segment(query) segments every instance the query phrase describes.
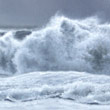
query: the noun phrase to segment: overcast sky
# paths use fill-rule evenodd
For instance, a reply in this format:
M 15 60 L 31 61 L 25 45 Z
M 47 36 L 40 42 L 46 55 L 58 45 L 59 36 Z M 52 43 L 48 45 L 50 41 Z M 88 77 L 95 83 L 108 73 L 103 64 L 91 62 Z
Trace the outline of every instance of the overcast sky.
M 41 26 L 47 22 L 51 16 L 55 15 L 55 13 L 59 11 L 68 16 L 75 18 L 81 18 L 94 15 L 98 15 L 104 19 L 110 21 L 110 0 L 0 0 L 0 25 L 18 26 L 22 25 L 23 26 L 27 25 L 34 26 L 32 25 Z

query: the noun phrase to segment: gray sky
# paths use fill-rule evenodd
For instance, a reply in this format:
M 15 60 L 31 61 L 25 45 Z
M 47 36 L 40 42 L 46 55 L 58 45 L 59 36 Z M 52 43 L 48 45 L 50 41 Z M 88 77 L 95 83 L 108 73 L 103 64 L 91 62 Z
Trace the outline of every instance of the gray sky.
M 97 14 L 101 17 L 106 20 L 109 20 L 110 18 L 110 0 L 0 0 L 0 25 L 15 26 L 23 26 L 27 25 L 32 26 L 41 26 L 46 23 L 47 23 L 50 17 L 54 15 L 55 15 L 55 13 L 59 11 L 66 15 L 67 16 L 75 18 L 81 18 L 94 15 Z

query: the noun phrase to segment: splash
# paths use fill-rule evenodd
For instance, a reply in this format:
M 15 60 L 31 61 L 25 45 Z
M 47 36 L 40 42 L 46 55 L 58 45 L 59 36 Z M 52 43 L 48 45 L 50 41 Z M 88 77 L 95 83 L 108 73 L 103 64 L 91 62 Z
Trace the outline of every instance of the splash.
M 68 17 L 60 16 L 54 16 L 46 26 L 41 29 L 31 30 L 20 30 L 22 31 L 12 30 L 8 31 L 1 35 L 0 40 L 0 73 L 6 74 L 23 73 L 31 72 L 36 71 L 77 71 L 81 72 L 83 71 L 93 73 L 97 73 L 110 74 L 110 68 L 109 70 L 110 62 L 110 30 L 110 24 L 105 23 L 105 24 L 100 23 L 100 21 L 98 18 L 94 17 L 89 18 L 81 20 L 75 19 L 77 20 L 66 18 Z

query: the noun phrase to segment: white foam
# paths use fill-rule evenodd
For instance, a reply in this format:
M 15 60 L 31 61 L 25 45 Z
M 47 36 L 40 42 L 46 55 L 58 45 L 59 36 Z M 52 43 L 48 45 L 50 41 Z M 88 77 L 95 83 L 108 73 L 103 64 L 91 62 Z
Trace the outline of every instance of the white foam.
M 59 98 L 67 100 L 71 100 L 79 103 L 92 104 L 102 104 L 106 105 L 110 104 L 110 77 L 102 75 L 91 75 L 86 73 L 70 72 L 49 72 L 45 73 L 34 72 L 36 73 L 31 73 L 23 75 L 11 77 L 9 78 L 2 78 L 0 82 L 0 100 L 6 100 L 18 102 L 30 101 L 35 100 L 53 98 Z
M 110 30 L 110 24 L 104 23 L 106 24 L 101 24 L 99 19 L 95 17 L 88 18 L 83 20 L 78 20 L 70 19 L 66 17 L 62 16 L 55 16 L 57 17 L 53 17 L 47 25 L 47 26 L 42 29 L 38 30 L 37 29 L 32 32 L 32 34 L 26 36 L 23 40 L 19 40 L 14 37 L 14 30 L 10 32 L 7 32 L 4 36 L 0 38 L 0 67 L 1 73 L 23 73 L 37 71 L 57 71 L 61 70 L 66 71 L 70 70 L 91 72 L 92 73 L 98 73 L 109 74 L 110 72 L 109 66 L 110 64 L 110 46 L 109 48 L 110 40 L 110 36 L 109 38 Z

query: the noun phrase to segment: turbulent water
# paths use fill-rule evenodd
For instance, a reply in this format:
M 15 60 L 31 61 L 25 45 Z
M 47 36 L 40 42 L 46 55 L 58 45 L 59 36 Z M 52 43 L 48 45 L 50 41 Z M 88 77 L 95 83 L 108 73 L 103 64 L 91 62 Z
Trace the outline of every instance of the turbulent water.
M 48 24 L 40 29 L 23 29 L 19 30 L 13 29 L 7 29 L 9 30 L 1 29 L 0 32 L 0 77 L 1 75 L 0 82 L 0 100 L 6 107 L 6 103 L 10 104 L 15 103 L 23 103 L 32 102 L 38 100 L 42 101 L 47 100 L 55 101 L 57 107 L 58 102 L 55 100 L 68 101 L 63 103 L 64 105 L 70 101 L 73 103 L 84 104 L 88 104 L 84 109 L 81 104 L 81 109 L 73 109 L 78 110 L 86 109 L 93 110 L 89 108 L 92 104 L 93 109 L 98 108 L 95 110 L 104 109 L 109 110 L 110 100 L 110 67 L 109 69 L 110 63 L 110 23 L 103 23 L 96 17 L 92 17 L 84 19 L 70 19 L 66 17 L 62 16 L 54 16 Z M 56 108 L 59 110 L 72 110 L 72 108 L 68 108 L 68 104 L 66 109 Z M 14 109 L 17 110 L 18 106 Z

